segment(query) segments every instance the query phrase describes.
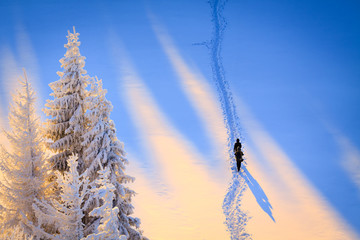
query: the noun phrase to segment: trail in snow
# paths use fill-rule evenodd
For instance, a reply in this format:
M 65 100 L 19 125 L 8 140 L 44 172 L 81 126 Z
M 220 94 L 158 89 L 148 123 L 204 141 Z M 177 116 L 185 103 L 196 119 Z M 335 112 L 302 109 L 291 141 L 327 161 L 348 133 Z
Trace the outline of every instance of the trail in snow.
M 213 26 L 213 33 L 212 40 L 206 44 L 210 51 L 213 77 L 220 100 L 223 113 L 224 121 L 227 130 L 228 140 L 228 156 L 233 169 L 235 169 L 236 165 L 232 150 L 232 145 L 240 135 L 240 128 L 238 118 L 229 85 L 225 78 L 221 55 L 221 49 L 224 31 L 226 27 L 226 22 L 222 14 L 226 1 L 222 0 L 214 0 L 209 2 L 211 6 L 211 10 Z M 251 236 L 247 233 L 245 228 L 249 218 L 246 213 L 241 210 L 241 200 L 246 187 L 245 181 L 236 170 L 233 170 L 232 179 L 223 203 L 223 210 L 227 220 L 225 222 L 231 235 L 231 240 L 240 239 L 251 239 Z
M 226 217 L 226 224 L 231 235 L 231 240 L 246 239 L 252 239 L 251 235 L 246 230 L 246 226 L 250 217 L 241 207 L 241 203 L 242 197 L 248 186 L 250 188 L 260 206 L 269 216 L 274 222 L 275 220 L 272 215 L 271 206 L 264 192 L 259 184 L 252 176 L 246 168 L 245 164 L 242 164 L 241 174 L 236 171 L 236 162 L 233 153 L 232 148 L 237 138 L 241 138 L 239 118 L 238 117 L 230 88 L 225 76 L 225 72 L 222 63 L 221 50 L 223 38 L 223 34 L 227 24 L 225 18 L 221 15 L 227 0 L 210 0 L 213 28 L 212 41 L 201 44 L 206 46 L 210 49 L 213 79 L 215 83 L 221 104 L 223 115 L 228 137 L 228 156 L 232 171 L 232 179 L 223 202 L 223 210 Z

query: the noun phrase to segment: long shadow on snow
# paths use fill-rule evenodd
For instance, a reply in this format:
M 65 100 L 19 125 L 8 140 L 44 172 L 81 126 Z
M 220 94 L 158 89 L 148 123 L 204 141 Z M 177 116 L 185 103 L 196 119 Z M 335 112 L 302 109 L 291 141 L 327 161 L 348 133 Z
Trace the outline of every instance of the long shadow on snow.
M 244 170 L 240 172 L 240 174 L 244 179 L 250 189 L 255 197 L 257 202 L 264 212 L 266 212 L 273 221 L 276 222 L 273 216 L 272 211 L 272 205 L 271 205 L 267 196 L 263 190 L 260 185 L 250 173 L 247 169 L 243 164 L 242 169 Z

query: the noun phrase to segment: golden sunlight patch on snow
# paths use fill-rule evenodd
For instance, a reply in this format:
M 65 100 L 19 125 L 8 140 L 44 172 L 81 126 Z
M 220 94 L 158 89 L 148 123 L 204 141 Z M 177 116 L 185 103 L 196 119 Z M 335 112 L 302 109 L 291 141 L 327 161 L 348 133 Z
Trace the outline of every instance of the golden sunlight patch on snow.
M 144 235 L 153 239 L 175 239 L 173 235 L 179 235 L 177 239 L 189 237 L 189 227 L 192 228 L 191 224 L 188 223 L 189 216 L 185 215 L 181 207 L 179 200 L 173 194 L 163 194 L 159 193 L 155 186 L 150 184 L 150 180 L 145 177 L 145 173 L 137 165 L 138 161 L 130 154 L 131 162 L 127 170 L 129 174 L 136 177 L 136 181 L 130 185 L 137 193 L 133 199 L 133 203 L 135 207 L 134 211 L 134 216 L 141 218 L 141 229 L 145 230 Z
M 202 124 L 205 128 L 209 138 L 212 142 L 211 148 L 219 161 L 216 173 L 222 176 L 229 175 L 229 171 L 226 167 L 227 151 L 227 136 L 222 115 L 220 103 L 219 103 L 213 90 L 202 75 L 197 71 L 196 71 L 189 66 L 182 57 L 171 38 L 167 33 L 163 26 L 160 25 L 153 15 L 151 15 L 152 23 L 154 31 L 178 76 L 179 82 L 183 90 L 191 102 L 202 122 Z M 223 177 L 223 181 L 229 178 Z
M 253 238 L 259 240 L 264 239 L 268 240 L 275 239 L 290 239 L 294 240 L 311 239 L 318 240 L 359 239 L 356 234 L 345 221 L 296 167 L 276 142 L 251 114 L 245 105 L 239 99 L 238 104 L 239 115 L 243 125 L 256 147 L 256 151 L 250 151 L 247 147 L 248 162 L 248 170 L 259 183 L 267 196 L 273 208 L 272 212 L 276 222 L 273 222 L 265 212 L 260 207 L 250 190 L 245 194 L 243 202 L 245 208 L 249 210 L 252 217 L 248 224 L 248 231 L 253 234 Z M 259 153 L 265 161 L 262 164 L 254 153 Z
M 226 239 L 228 235 L 224 222 L 224 217 L 221 206 L 226 187 L 220 186 L 201 163 L 205 162 L 200 155 L 184 137 L 174 129 L 162 113 L 147 89 L 129 63 L 123 62 L 123 85 L 126 93 L 129 110 L 139 131 L 147 144 L 151 154 L 158 165 L 158 171 L 169 186 L 166 196 L 155 195 L 153 189 L 151 193 L 144 180 L 141 190 L 142 194 L 147 193 L 147 197 L 142 199 L 138 196 L 138 201 L 143 203 L 142 209 L 150 209 L 149 211 L 143 210 L 141 217 L 146 236 L 153 239 Z

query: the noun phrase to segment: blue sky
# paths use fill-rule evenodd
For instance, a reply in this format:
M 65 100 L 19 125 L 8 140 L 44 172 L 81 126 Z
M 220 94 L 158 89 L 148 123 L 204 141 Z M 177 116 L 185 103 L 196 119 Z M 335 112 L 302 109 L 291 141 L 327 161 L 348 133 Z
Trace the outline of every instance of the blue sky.
M 242 1 L 228 0 L 223 13 L 227 23 L 222 49 L 223 61 L 226 77 L 232 88 L 233 94 L 243 102 L 266 131 L 289 158 L 296 168 L 312 186 L 355 232 L 360 235 L 360 152 L 360 106 L 360 3 L 355 1 Z M 112 117 L 118 129 L 118 137 L 125 143 L 125 147 L 141 170 L 133 172 L 141 173 L 156 184 L 162 184 L 164 179 L 157 174 L 161 167 L 150 150 L 146 138 L 129 110 L 127 90 L 122 71 L 124 62 L 131 66 L 166 120 L 204 160 L 203 165 L 215 173 L 221 164 L 227 167 L 227 160 L 214 153 L 214 142 L 200 115 L 194 102 L 187 93 L 170 55 L 165 50 L 173 47 L 189 69 L 210 86 L 217 96 L 213 85 L 209 51 L 203 46 L 193 44 L 211 40 L 212 27 L 209 3 L 205 1 L 61 1 L 13 1 L 1 0 L 0 7 L 1 109 L 1 115 L 6 116 L 8 101 L 8 90 L 23 66 L 27 69 L 38 91 L 41 106 L 49 98 L 50 88 L 46 85 L 58 79 L 56 72 L 61 70 L 59 60 L 65 53 L 66 34 L 74 25 L 80 34 L 80 52 L 86 59 L 86 69 L 89 75 L 101 77 L 108 92 L 107 96 L 114 106 Z M 250 131 L 244 122 L 243 137 L 246 146 L 253 150 L 255 155 L 262 155 L 256 147 L 259 143 L 252 139 Z M 161 35 L 154 30 L 158 23 L 174 45 L 161 43 Z M 225 181 L 218 172 L 214 180 L 221 182 Z M 260 156 L 258 162 L 267 166 Z

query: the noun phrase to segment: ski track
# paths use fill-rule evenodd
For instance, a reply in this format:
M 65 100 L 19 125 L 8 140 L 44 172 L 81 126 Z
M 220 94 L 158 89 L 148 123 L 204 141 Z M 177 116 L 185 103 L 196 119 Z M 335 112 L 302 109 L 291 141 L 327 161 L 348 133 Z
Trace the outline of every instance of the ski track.
M 204 44 L 210 49 L 213 78 L 219 97 L 223 113 L 225 126 L 226 126 L 228 138 L 227 140 L 228 150 L 228 156 L 232 171 L 232 179 L 223 202 L 223 211 L 226 218 L 225 222 L 231 235 L 231 240 L 245 239 L 243 240 L 252 239 L 251 235 L 247 233 L 245 228 L 249 218 L 247 214 L 241 209 L 241 203 L 242 197 L 247 187 L 246 182 L 236 170 L 236 164 L 233 156 L 232 145 L 236 140 L 236 138 L 241 138 L 239 119 L 235 110 L 235 107 L 230 89 L 224 73 L 224 68 L 222 64 L 221 51 L 221 47 L 223 39 L 223 33 L 226 27 L 226 19 L 221 15 L 227 1 L 228 0 L 213 0 L 210 1 L 213 26 L 213 33 L 212 40 Z

